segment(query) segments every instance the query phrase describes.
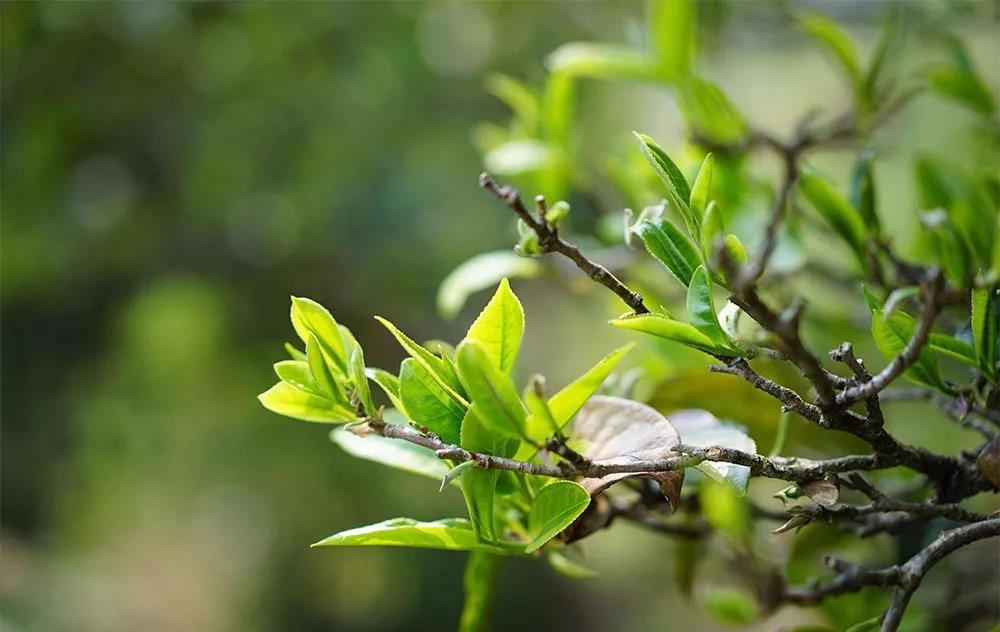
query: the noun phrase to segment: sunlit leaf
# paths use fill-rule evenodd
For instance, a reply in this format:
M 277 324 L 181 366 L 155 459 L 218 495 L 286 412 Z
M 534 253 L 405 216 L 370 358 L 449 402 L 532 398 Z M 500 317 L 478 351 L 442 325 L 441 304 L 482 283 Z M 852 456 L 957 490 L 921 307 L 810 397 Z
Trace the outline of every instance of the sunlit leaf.
M 476 343 L 485 353 L 492 363 L 505 373 L 510 374 L 515 364 L 523 335 L 525 323 L 524 312 L 520 302 L 509 286 L 509 281 L 505 277 L 500 283 L 494 295 L 470 327 L 464 340 Z
M 327 309 L 318 303 L 310 299 L 293 296 L 290 316 L 294 329 L 303 342 L 308 343 L 308 336 L 311 332 L 317 339 L 321 348 L 338 372 L 342 375 L 348 375 L 347 358 L 340 328 Z
M 575 482 L 562 480 L 550 483 L 541 489 L 536 495 L 533 501 L 528 526 L 528 533 L 531 539 L 525 549 L 526 553 L 533 552 L 564 530 L 586 509 L 590 502 L 590 496 L 586 490 Z
M 694 53 L 697 30 L 695 23 L 695 9 L 693 0 L 654 0 L 650 5 L 649 15 L 650 35 L 658 56 L 659 64 L 666 79 L 673 79 L 686 75 L 689 71 Z
M 313 377 L 306 362 L 302 361 L 289 360 L 279 362 L 274 364 L 274 370 L 278 377 L 284 382 L 300 390 L 307 391 L 323 397 L 323 392 Z
M 354 422 L 359 420 L 350 408 L 343 404 L 300 389 L 285 382 L 280 382 L 257 397 L 268 410 L 278 414 L 306 421 L 330 423 L 345 423 Z
M 690 324 L 671 319 L 660 314 L 650 313 L 651 314 L 628 315 L 609 321 L 611 325 L 622 328 L 637 331 L 684 344 L 709 353 L 724 351 L 717 348 L 712 340 Z
M 508 552 L 508 550 L 479 541 L 467 520 L 458 518 L 444 519 L 431 522 L 422 522 L 409 518 L 395 518 L 370 525 L 340 532 L 313 544 L 314 547 L 325 546 L 396 546 L 450 550 L 483 551 L 498 553 Z
M 389 372 L 382 369 L 371 367 L 367 367 L 365 370 L 367 377 L 378 385 L 383 391 L 389 399 L 392 406 L 399 410 L 403 410 L 403 406 L 400 398 L 398 377 Z
M 525 425 L 526 411 L 509 376 L 497 367 L 479 344 L 471 340 L 465 342 L 459 347 L 457 360 L 460 374 L 470 396 L 477 407 L 481 421 L 494 432 L 513 438 L 525 437 Z
M 453 401 L 463 407 L 467 407 L 468 403 L 459 392 L 461 387 L 453 369 L 445 360 L 435 355 L 405 335 L 389 321 L 379 316 L 375 316 L 375 319 L 388 329 L 407 353 L 426 368 L 435 381 L 439 384 Z
M 690 235 L 696 240 L 699 235 L 699 226 L 700 218 L 693 215 L 688 203 L 691 196 L 690 188 L 684 175 L 666 153 L 653 139 L 646 135 L 633 132 L 639 144 L 640 149 L 666 188 L 667 199 L 671 206 L 681 217 Z
M 350 362 L 351 376 L 354 386 L 356 396 L 360 402 L 365 412 L 370 416 L 374 416 L 377 410 L 373 401 L 365 370 L 363 353 L 360 346 L 355 345 L 350 357 Z
M 706 213 L 709 201 L 711 200 L 711 191 L 715 160 L 712 153 L 708 153 L 703 162 L 690 193 L 690 201 L 689 205 L 693 214 L 697 217 L 702 218 L 701 222 L 703 232 L 705 221 L 704 217 Z
M 578 77 L 597 78 L 613 78 L 654 79 L 659 76 L 660 70 L 651 58 L 639 51 L 626 47 L 608 44 L 581 42 L 563 44 L 546 58 L 546 66 L 551 73 Z
M 454 317 L 466 303 L 470 295 L 493 286 L 505 278 L 531 278 L 537 276 L 543 268 L 537 260 L 520 256 L 509 250 L 479 254 L 457 266 L 442 282 L 437 293 L 437 310 L 444 316 L 448 318 Z

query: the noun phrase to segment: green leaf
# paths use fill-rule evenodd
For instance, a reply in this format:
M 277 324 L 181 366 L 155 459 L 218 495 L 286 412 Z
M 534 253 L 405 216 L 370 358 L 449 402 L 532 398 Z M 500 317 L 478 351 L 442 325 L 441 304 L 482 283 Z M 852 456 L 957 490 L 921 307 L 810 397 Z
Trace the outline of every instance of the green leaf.
M 690 324 L 671 319 L 660 314 L 650 313 L 651 314 L 628 315 L 609 321 L 611 325 L 622 328 L 637 331 L 680 343 L 710 353 L 723 352 L 730 353 L 731 350 L 718 349 L 713 341 L 704 334 Z
M 313 333 L 307 333 L 306 348 L 307 363 L 315 382 L 323 395 L 347 404 L 347 399 L 342 386 L 333 372 L 335 368 L 330 364 L 327 354 L 322 351 L 321 344 Z
M 699 135 L 706 137 L 710 141 L 723 144 L 736 144 L 746 136 L 748 130 L 745 120 L 718 86 L 706 80 L 693 76 L 688 76 L 677 85 L 678 104 L 686 123 Z
M 520 81 L 502 73 L 495 73 L 486 78 L 486 89 L 510 108 L 522 130 L 525 134 L 532 135 L 537 132 L 540 106 L 538 98 L 532 89 Z
M 756 601 L 752 595 L 743 590 L 732 588 L 712 588 L 705 594 L 704 605 L 707 611 L 715 618 L 726 623 L 741 626 L 749 625 L 758 619 L 760 615 L 759 608 Z
M 308 337 L 311 332 L 316 337 L 321 349 L 326 355 L 328 360 L 339 374 L 345 377 L 348 373 L 347 360 L 340 328 L 327 309 L 318 303 L 309 299 L 293 296 L 290 316 L 294 329 L 303 342 L 308 343 Z
M 481 538 L 488 541 L 498 540 L 494 509 L 497 483 L 500 472 L 496 470 L 486 470 L 472 469 L 460 478 L 460 484 L 474 529 Z M 483 423 L 482 416 L 478 413 L 479 403 L 474 403 L 467 412 L 461 427 L 461 447 L 474 452 L 509 457 L 516 453 L 519 444 L 517 440 L 508 439 L 493 431 Z
M 829 182 L 811 170 L 806 170 L 800 178 L 800 188 L 807 199 L 827 222 L 850 246 L 855 253 L 862 258 L 868 236 L 863 220 L 857 210 L 833 188 Z
M 891 88 L 894 76 L 898 74 L 895 69 L 898 65 L 897 60 L 903 48 L 904 36 L 903 21 L 896 7 L 888 11 L 884 21 L 879 41 L 873 54 L 865 81 L 865 94 L 870 104 L 878 104 L 887 90 Z
M 731 259 L 740 265 L 746 265 L 748 258 L 746 249 L 738 237 L 731 233 L 726 235 L 724 242 L 725 248 Z
M 496 578 L 500 560 L 495 554 L 479 551 L 475 551 L 470 554 L 463 577 L 464 601 L 457 632 L 482 632 L 490 628 L 489 617 L 492 607 L 494 598 Z
M 558 551 L 550 551 L 547 556 L 550 564 L 556 571 L 568 577 L 575 579 L 589 579 L 598 577 L 598 573 L 564 554 Z
M 981 114 L 991 114 L 996 108 L 996 103 L 992 92 L 979 76 L 974 73 L 964 69 L 950 66 L 940 66 L 929 71 L 928 78 L 932 89 L 941 95 Z
M 721 484 L 712 480 L 706 480 L 699 487 L 699 497 L 703 515 L 712 527 L 735 542 L 741 542 L 750 537 L 752 529 L 749 505 L 739 493 L 734 486 Z
M 555 424 L 561 429 L 573 418 L 590 397 L 594 394 L 629 351 L 634 347 L 636 343 L 629 343 L 605 356 L 586 372 L 575 380 L 549 398 L 547 404 Z M 541 440 L 545 438 L 545 425 L 534 414 L 525 422 L 531 439 Z
M 455 483 L 460 479 L 463 474 L 472 469 L 476 468 L 477 465 L 475 461 L 463 461 L 448 471 L 442 478 L 439 491 L 443 491 L 447 486 Z
M 666 219 L 661 218 L 654 220 L 643 220 L 632 230 L 641 237 L 648 251 L 666 267 L 678 280 L 686 286 L 690 283 L 691 276 L 701 262 L 697 249 L 690 239 L 684 235 Z
M 699 235 L 699 218 L 694 216 L 688 204 L 691 194 L 689 186 L 684 176 L 676 165 L 655 141 L 648 136 L 637 132 L 633 132 L 639 144 L 640 149 L 665 186 L 669 203 L 681 217 L 689 233 L 693 238 L 697 239 Z
M 699 266 L 692 275 L 687 295 L 687 306 L 689 318 L 694 327 L 712 341 L 714 347 L 736 351 L 736 355 L 740 355 L 733 342 L 721 327 L 719 323 L 712 295 L 712 285 L 704 266 Z
M 467 340 L 460 345 L 457 356 L 459 372 L 467 391 L 478 409 L 480 418 L 484 424 L 495 432 L 513 438 L 525 437 L 525 424 L 526 412 L 510 377 L 499 369 L 481 346 L 473 340 Z
M 525 553 L 530 553 L 538 549 L 569 526 L 590 504 L 590 495 L 578 483 L 562 480 L 550 483 L 541 489 L 534 498 L 528 524 L 528 534 L 532 539 L 525 549 Z
M 288 361 L 281 361 L 274 364 L 274 370 L 278 377 L 284 382 L 300 390 L 307 391 L 323 397 L 323 393 L 313 377 L 306 362 L 300 361 L 290 360 Z
M 861 217 L 869 229 L 874 233 L 878 233 L 880 229 L 880 224 L 876 209 L 876 196 L 873 163 L 870 155 L 865 155 L 856 162 L 854 169 L 852 179 L 851 204 L 857 209 Z
M 997 308 L 997 297 L 1000 292 L 1000 287 L 994 287 L 973 289 L 971 293 L 971 324 L 975 346 L 981 370 L 995 382 L 997 378 L 997 338 L 1000 327 L 1000 315 Z
M 557 433 L 560 429 L 554 418 L 546 400 L 535 390 L 534 380 L 524 388 L 522 398 L 529 410 L 529 416 L 525 421 L 526 433 L 530 438 L 541 441 L 547 436 Z M 538 427 L 533 429 L 533 425 Z
M 284 345 L 285 350 L 293 360 L 305 361 L 306 357 L 305 353 L 295 347 L 290 343 L 286 342 Z
M 910 340 L 915 330 L 916 324 L 913 318 L 906 314 L 898 311 L 885 318 L 881 310 L 873 310 L 871 332 L 877 348 L 886 359 L 890 360 L 899 354 Z M 918 361 L 906 371 L 903 376 L 917 383 L 935 388 L 944 389 L 944 385 L 937 362 L 929 350 L 925 348 L 921 352 Z
M 339 428 L 332 431 L 330 435 L 332 441 L 350 455 L 415 474 L 439 480 L 449 472 L 448 464 L 437 457 L 432 450 L 406 441 L 369 434 L 360 436 L 351 431 Z
M 359 421 L 354 412 L 346 405 L 301 389 L 284 382 L 280 382 L 258 396 L 259 401 L 269 410 L 280 415 L 291 417 L 306 421 L 330 423 L 347 423 Z
M 373 401 L 365 369 L 363 352 L 360 346 L 355 345 L 350 357 L 351 375 L 355 390 L 355 394 L 361 403 L 364 410 L 369 416 L 375 416 L 377 410 Z
M 457 444 L 460 439 L 461 424 L 466 411 L 464 407 L 454 401 L 433 377 L 424 365 L 412 358 L 407 358 L 401 363 L 399 381 L 399 397 L 402 402 L 402 408 L 408 418 L 426 427 L 447 443 Z
M 704 160 L 697 176 L 690 195 L 690 207 L 692 212 L 695 217 L 704 218 L 709 203 L 711 199 L 711 190 L 714 167 L 714 157 L 712 153 L 708 153 Z M 702 219 L 702 227 L 706 220 Z
M 435 355 L 405 335 L 389 321 L 379 316 L 375 316 L 375 319 L 388 329 L 407 353 L 426 368 L 435 381 L 439 384 L 453 401 L 463 407 L 467 407 L 468 403 L 460 393 L 460 384 L 451 366 L 443 359 Z
M 931 333 L 928 340 L 928 346 L 932 349 L 936 351 L 949 356 L 973 367 L 978 367 L 977 352 L 973 346 L 952 336 L 943 334 Z
M 504 549 L 481 542 L 477 538 L 468 520 L 458 518 L 444 519 L 431 522 L 422 522 L 409 518 L 396 518 L 370 525 L 340 532 L 313 544 L 314 547 L 325 546 L 382 546 L 424 548 L 448 550 L 483 551 L 498 553 L 506 552 Z
M 661 72 L 655 63 L 647 55 L 633 49 L 616 45 L 584 42 L 570 42 L 562 45 L 549 55 L 545 64 L 550 73 L 574 77 L 638 79 L 656 79 Z
M 382 369 L 371 367 L 366 367 L 366 373 L 367 377 L 378 385 L 383 391 L 389 399 L 394 408 L 404 410 L 400 397 L 400 386 L 398 377 Z
M 457 315 L 472 294 L 493 286 L 504 278 L 533 278 L 540 273 L 542 266 L 537 260 L 520 256 L 508 250 L 480 254 L 464 262 L 457 267 L 442 281 L 437 294 L 437 308 L 442 317 L 451 318 Z
M 682 444 L 703 447 L 717 446 L 735 449 L 752 454 L 758 453 L 755 441 L 748 436 L 744 428 L 731 424 L 723 423 L 708 411 L 691 409 L 670 413 L 669 419 L 679 434 Z M 750 467 L 723 462 L 705 461 L 695 467 L 714 480 L 731 485 L 741 495 L 745 495 L 749 484 Z
M 779 418 L 778 426 L 774 442 L 771 450 L 768 456 L 773 457 L 780 456 L 785 450 L 789 439 L 790 431 L 791 413 L 783 410 Z
M 708 205 L 703 216 L 701 242 L 703 255 L 706 261 L 712 261 L 714 257 L 714 248 L 715 240 L 723 235 L 725 231 L 722 214 L 715 201 L 711 201 Z
M 656 0 L 651 3 L 648 22 L 651 30 L 650 36 L 657 54 L 664 78 L 669 80 L 684 76 L 689 73 L 695 50 L 695 40 L 697 32 L 694 3 L 690 0 Z
M 484 167 L 491 173 L 510 176 L 539 171 L 549 166 L 556 160 L 557 154 L 549 145 L 542 141 L 535 139 L 518 139 L 509 141 L 488 150 L 483 156 Z
M 798 22 L 803 31 L 815 39 L 836 59 L 847 78 L 858 99 L 863 99 L 864 91 L 861 66 L 855 44 L 851 38 L 833 21 L 822 14 L 813 13 L 800 16 Z
M 494 295 L 470 327 L 464 340 L 476 343 L 486 354 L 492 363 L 505 373 L 510 374 L 514 368 L 523 335 L 525 323 L 524 312 L 520 302 L 509 286 L 509 281 L 505 277 L 500 283 Z

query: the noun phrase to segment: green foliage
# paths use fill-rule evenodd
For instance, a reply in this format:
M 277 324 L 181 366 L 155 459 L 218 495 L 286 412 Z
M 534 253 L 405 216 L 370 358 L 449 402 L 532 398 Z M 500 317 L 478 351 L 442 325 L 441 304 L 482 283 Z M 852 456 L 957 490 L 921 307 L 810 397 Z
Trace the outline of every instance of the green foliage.
M 467 520 L 455 518 L 428 522 L 422 522 L 408 518 L 395 518 L 363 527 L 345 531 L 316 542 L 313 546 L 395 546 L 470 551 L 487 551 L 495 553 L 505 553 L 506 549 L 481 542 L 476 536 Z
M 525 549 L 526 554 L 533 552 L 564 530 L 586 509 L 590 502 L 590 496 L 580 485 L 571 481 L 554 481 L 541 489 L 534 497 L 528 527 L 530 541 Z

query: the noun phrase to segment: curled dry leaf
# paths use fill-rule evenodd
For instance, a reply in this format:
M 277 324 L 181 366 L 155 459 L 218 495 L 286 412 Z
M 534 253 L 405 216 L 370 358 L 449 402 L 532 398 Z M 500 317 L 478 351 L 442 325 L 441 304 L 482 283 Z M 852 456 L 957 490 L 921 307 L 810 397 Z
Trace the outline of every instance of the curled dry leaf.
M 806 483 L 801 486 L 801 492 L 819 505 L 824 507 L 828 507 L 836 504 L 839 498 L 839 488 L 834 477 L 815 480 Z
M 674 449 L 679 444 L 679 436 L 669 420 L 655 409 L 640 403 L 618 397 L 595 396 L 588 401 L 576 416 L 574 437 L 588 442 L 584 455 L 596 464 L 607 465 L 617 465 L 635 462 L 662 459 L 677 455 Z M 578 482 L 594 497 L 613 484 L 627 478 L 644 478 L 656 480 L 660 485 L 664 495 L 672 507 L 676 508 L 684 475 L 683 470 L 666 472 L 617 473 L 598 478 L 585 478 Z
M 1000 439 L 994 439 L 984 447 L 977 459 L 977 466 L 981 473 L 996 487 L 1000 487 Z

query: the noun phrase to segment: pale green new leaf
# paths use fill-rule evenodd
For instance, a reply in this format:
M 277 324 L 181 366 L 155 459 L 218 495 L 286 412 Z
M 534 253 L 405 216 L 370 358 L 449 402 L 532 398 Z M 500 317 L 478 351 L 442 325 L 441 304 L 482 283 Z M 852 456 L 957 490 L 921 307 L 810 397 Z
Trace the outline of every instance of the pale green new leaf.
M 609 321 L 611 325 L 622 328 L 637 331 L 684 344 L 709 353 L 723 351 L 716 347 L 713 341 L 704 334 L 690 324 L 671 319 L 663 315 L 650 313 L 648 314 L 628 315 Z
M 351 353 L 350 360 L 351 377 L 354 384 L 354 391 L 364 410 L 371 417 L 375 416 L 377 410 L 373 401 L 365 369 L 363 352 L 360 346 L 354 344 L 354 349 Z
M 379 546 L 425 548 L 449 550 L 508 552 L 501 548 L 479 541 L 467 520 L 458 518 L 444 519 L 431 522 L 422 522 L 409 518 L 396 518 L 370 525 L 340 532 L 313 544 L 314 547 L 325 546 Z
M 456 444 L 460 441 L 460 429 L 466 408 L 455 402 L 432 376 L 425 366 L 413 358 L 407 358 L 401 363 L 399 379 L 399 398 L 402 403 L 402 408 L 408 418 L 426 427 L 447 443 Z
M 337 371 L 345 377 L 348 373 L 347 360 L 344 343 L 340 328 L 327 309 L 318 303 L 310 299 L 293 296 L 290 316 L 294 329 L 303 342 L 308 343 L 308 337 L 311 332 L 317 339 L 321 348 Z
M 305 353 L 294 346 L 290 343 L 286 342 L 284 345 L 285 350 L 293 360 L 298 360 L 305 361 L 306 357 Z
M 546 437 L 557 433 L 560 429 L 554 418 L 546 400 L 536 391 L 533 384 L 529 383 L 523 391 L 522 398 L 528 409 L 529 415 L 525 422 L 526 434 L 531 438 L 540 441 Z
M 282 381 L 301 390 L 310 392 L 318 395 L 323 396 L 323 393 L 313 377 L 306 362 L 293 360 L 275 362 L 274 369 L 276 374 Z
M 426 368 L 435 381 L 441 386 L 452 400 L 463 407 L 467 407 L 468 403 L 460 393 L 460 384 L 452 368 L 446 361 L 427 350 L 404 334 L 388 320 L 376 315 L 375 319 L 388 329 L 407 353 Z
M 378 385 L 383 391 L 389 399 L 392 405 L 399 410 L 403 410 L 403 406 L 400 398 L 398 377 L 382 369 L 371 367 L 367 367 L 365 370 L 367 377 Z
M 488 541 L 495 541 L 499 539 L 495 519 L 495 505 L 496 489 L 500 471 L 474 469 L 465 473 L 460 480 L 460 484 L 474 529 L 481 538 Z M 514 439 L 507 439 L 484 424 L 479 410 L 479 404 L 473 403 L 462 422 L 460 446 L 469 451 L 506 457 L 511 457 L 516 453 L 520 442 Z
M 929 335 L 928 346 L 936 351 L 949 356 L 971 366 L 978 367 L 977 354 L 975 348 L 969 344 L 952 336 L 941 334 L 933 333 Z
M 351 431 L 338 428 L 332 431 L 330 435 L 332 441 L 350 455 L 408 472 L 439 480 L 449 472 L 448 464 L 436 456 L 432 450 L 403 440 L 388 438 L 373 434 L 360 436 Z
M 715 201 L 711 201 L 708 205 L 703 215 L 702 224 L 701 246 L 705 261 L 712 261 L 714 258 L 715 241 L 724 235 L 725 231 L 722 214 Z
M 688 203 L 691 196 L 690 188 L 683 174 L 662 148 L 651 137 L 637 132 L 633 132 L 639 144 L 640 149 L 658 176 L 665 186 L 669 203 L 681 217 L 690 235 L 696 240 L 699 236 L 699 226 L 700 218 L 693 215 Z
M 440 314 L 447 318 L 455 317 L 473 293 L 492 287 L 503 278 L 531 278 L 537 276 L 543 268 L 537 260 L 520 256 L 509 250 L 479 254 L 456 267 L 442 282 L 437 293 L 437 308 Z
M 564 554 L 561 552 L 553 550 L 548 553 L 548 560 L 553 569 L 566 576 L 575 579 L 589 579 L 598 577 L 598 573 Z
M 269 410 L 278 414 L 306 421 L 330 423 L 347 423 L 359 421 L 354 412 L 350 408 L 343 404 L 300 389 L 285 382 L 280 382 L 258 396 L 261 403 Z
M 653 220 L 643 220 L 632 230 L 641 237 L 648 251 L 668 269 L 681 283 L 687 286 L 695 269 L 702 263 L 696 247 L 689 238 L 667 220 L 663 218 Z
M 526 554 L 538 549 L 569 526 L 589 505 L 590 496 L 586 490 L 575 482 L 562 480 L 548 484 L 537 493 L 533 501 L 528 526 L 528 533 L 532 539 L 525 549 Z
M 525 424 L 526 412 L 510 377 L 496 366 L 483 348 L 476 341 L 468 340 L 460 345 L 457 356 L 457 361 L 460 375 L 468 393 L 478 409 L 481 421 L 495 432 L 513 438 L 525 437 Z
M 464 340 L 476 343 L 486 354 L 493 364 L 505 373 L 510 374 L 515 365 L 524 331 L 525 321 L 524 312 L 520 302 L 509 286 L 509 281 L 505 277 L 500 283 L 494 295 L 470 327 Z
M 708 153 L 705 158 L 693 185 L 690 196 L 690 206 L 692 214 L 696 217 L 702 218 L 702 229 L 704 230 L 705 219 L 704 219 L 711 196 L 711 191 L 715 160 L 712 153 Z

